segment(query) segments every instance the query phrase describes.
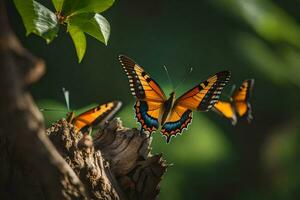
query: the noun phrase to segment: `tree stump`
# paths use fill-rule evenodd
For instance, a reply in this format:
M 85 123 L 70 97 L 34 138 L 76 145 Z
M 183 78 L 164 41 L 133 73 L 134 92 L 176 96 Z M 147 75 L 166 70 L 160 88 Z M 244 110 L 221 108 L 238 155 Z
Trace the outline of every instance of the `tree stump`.
M 99 130 L 93 139 L 88 135 L 84 135 L 80 132 L 76 132 L 73 126 L 63 119 L 52 125 L 47 131 L 49 137 L 61 155 L 71 167 L 84 185 L 90 199 L 139 199 L 148 200 L 155 199 L 159 192 L 159 184 L 167 166 L 160 155 L 151 155 L 150 150 L 151 138 L 145 133 L 134 129 L 124 128 L 120 119 L 115 119 L 107 123 L 103 129 Z

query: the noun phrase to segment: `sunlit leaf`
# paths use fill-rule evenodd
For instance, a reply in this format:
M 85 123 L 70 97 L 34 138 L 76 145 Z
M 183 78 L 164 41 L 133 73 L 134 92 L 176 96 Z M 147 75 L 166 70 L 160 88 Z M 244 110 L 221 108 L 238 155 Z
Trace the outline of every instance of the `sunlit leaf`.
M 52 2 L 56 10 L 57 11 L 61 11 L 62 9 L 63 4 L 65 0 L 52 0 Z
M 110 25 L 108 21 L 101 15 L 100 14 L 96 14 L 86 13 L 87 14 L 82 14 L 74 16 L 75 17 L 70 18 L 69 23 L 73 26 L 77 26 L 82 31 L 88 34 L 107 45 L 108 39 L 109 41 L 110 31 Z
M 101 15 L 100 14 L 96 14 L 89 24 L 87 24 L 86 29 L 86 33 L 87 33 L 107 45 L 108 39 L 109 41 L 110 31 L 110 25 L 108 21 Z
M 68 28 L 68 30 L 75 46 L 76 51 L 78 59 L 78 62 L 82 62 L 81 61 L 85 53 L 86 49 L 86 39 L 84 33 L 79 28 L 75 26 L 69 25 Z
M 71 15 L 75 15 L 81 13 L 92 13 L 90 12 L 96 13 L 100 13 L 106 10 L 112 6 L 114 2 L 114 0 L 65 0 L 63 7 L 63 12 L 66 16 Z
M 42 37 L 49 43 L 55 38 L 58 32 L 59 28 L 57 18 L 55 14 L 47 8 L 41 4 L 35 1 L 29 0 L 23 1 L 25 0 L 14 0 L 17 9 L 21 16 L 25 26 L 27 34 L 33 33 L 37 35 Z

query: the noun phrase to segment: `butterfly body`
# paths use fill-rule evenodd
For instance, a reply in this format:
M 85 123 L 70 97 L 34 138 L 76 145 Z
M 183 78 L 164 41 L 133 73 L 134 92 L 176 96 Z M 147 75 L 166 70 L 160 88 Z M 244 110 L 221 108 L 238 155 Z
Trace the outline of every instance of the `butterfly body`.
M 159 123 L 160 121 L 161 126 L 163 126 L 167 119 L 170 117 L 171 111 L 174 105 L 175 99 L 175 92 L 172 92 L 170 95 L 170 96 L 164 103 L 162 107 L 162 109 L 161 114 L 159 118 Z
M 246 117 L 248 122 L 249 122 L 253 119 L 252 112 L 252 108 L 250 103 L 249 102 L 250 95 L 254 85 L 254 79 L 248 79 L 243 81 L 242 85 L 236 90 L 234 92 L 232 96 L 229 101 L 219 101 L 214 105 L 213 110 L 231 121 L 232 125 L 236 125 L 238 117 L 241 118 Z
M 208 111 L 217 101 L 223 88 L 230 78 L 230 72 L 224 71 L 218 73 L 188 91 L 177 99 L 175 97 L 175 92 L 171 93 L 169 98 L 167 98 L 163 91 L 157 83 L 136 63 L 131 59 L 122 55 L 119 58 L 129 80 L 130 89 L 132 93 L 137 99 L 134 107 L 137 120 L 141 125 L 142 130 L 147 131 L 151 133 L 155 131 L 160 127 L 162 134 L 166 136 L 167 142 L 169 142 L 171 137 L 175 136 L 188 126 L 192 119 L 192 111 Z

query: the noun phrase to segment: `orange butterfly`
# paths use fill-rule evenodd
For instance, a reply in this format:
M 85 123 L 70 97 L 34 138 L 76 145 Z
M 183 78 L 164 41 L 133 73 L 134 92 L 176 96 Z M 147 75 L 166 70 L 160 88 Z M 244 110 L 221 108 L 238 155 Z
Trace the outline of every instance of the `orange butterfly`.
M 122 103 L 119 101 L 115 101 L 100 105 L 99 105 L 93 108 L 92 108 L 85 112 L 77 116 L 75 116 L 75 112 L 69 112 L 67 115 L 67 121 L 75 126 L 76 131 L 81 131 L 82 133 L 89 132 L 90 127 L 98 127 L 102 126 L 113 117 L 116 113 L 121 107 Z
M 169 142 L 172 136 L 175 136 L 188 126 L 192 119 L 192 111 L 208 111 L 218 100 L 222 90 L 226 83 L 229 81 L 230 75 L 230 71 L 223 71 L 216 74 L 199 84 L 187 92 L 177 99 L 176 99 L 173 91 L 168 99 L 158 84 L 136 63 L 132 59 L 120 54 L 119 59 L 129 79 L 129 83 L 132 93 L 137 99 L 136 103 L 134 107 L 137 120 L 141 125 L 141 129 L 151 133 L 159 128 L 159 126 L 162 126 L 161 131 L 166 138 L 167 142 Z
M 122 106 L 122 102 L 118 101 L 113 101 L 105 104 L 99 105 L 84 112 L 77 116 L 75 116 L 75 112 L 71 112 L 67 113 L 67 121 L 75 126 L 76 131 L 80 131 L 83 133 L 89 132 L 91 131 L 91 127 L 98 127 L 102 126 L 114 116 Z M 69 91 L 65 90 L 63 87 L 63 91 L 66 103 L 68 110 L 70 110 L 69 107 Z
M 232 96 L 229 101 L 218 101 L 214 106 L 212 110 L 218 113 L 231 121 L 232 125 L 236 125 L 237 121 L 237 116 L 240 117 L 246 117 L 249 123 L 253 119 L 252 115 L 252 111 L 250 103 L 248 101 L 251 94 L 252 89 L 254 85 L 254 79 L 243 80 L 242 86 L 241 86 L 236 90 L 234 92 Z

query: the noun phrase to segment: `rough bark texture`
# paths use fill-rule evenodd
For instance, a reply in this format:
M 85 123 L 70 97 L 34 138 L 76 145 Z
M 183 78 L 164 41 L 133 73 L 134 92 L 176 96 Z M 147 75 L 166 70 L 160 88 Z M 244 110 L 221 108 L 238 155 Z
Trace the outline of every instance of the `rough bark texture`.
M 136 130 L 123 128 L 119 120 L 115 120 L 108 124 L 106 128 L 99 132 L 94 142 L 90 136 L 84 136 L 75 132 L 73 126 L 64 120 L 60 120 L 46 131 L 42 116 L 35 104 L 28 90 L 30 85 L 38 81 L 45 71 L 44 62 L 23 48 L 9 26 L 5 8 L 4 0 L 0 0 L 0 89 L 1 93 L 0 104 L 0 195 L 1 199 L 82 199 L 154 199 L 158 193 L 158 185 L 165 170 L 166 166 L 160 155 L 152 156 L 149 152 L 150 138 Z
M 109 161 L 111 167 L 111 171 L 115 176 L 121 188 L 129 199 L 144 199 L 146 200 L 155 198 L 159 192 L 158 185 L 165 171 L 167 166 L 162 158 L 162 155 L 151 155 L 150 151 L 151 139 L 148 135 L 135 129 L 124 128 L 120 120 L 116 119 L 108 124 L 105 129 L 99 131 L 96 135 L 94 141 L 95 149 L 99 149 L 103 154 L 104 158 Z
M 83 136 L 80 132 L 76 132 L 72 124 L 67 123 L 65 120 L 60 120 L 47 130 L 47 133 L 61 155 L 73 169 L 77 175 L 82 181 L 85 186 L 86 190 L 89 194 L 89 197 L 93 199 L 120 199 L 120 198 L 109 178 L 106 174 L 105 169 L 106 171 L 107 166 L 100 152 L 101 151 L 95 151 L 92 140 L 92 138 L 88 135 Z
M 94 140 L 88 135 L 82 135 L 81 132 L 76 132 L 72 124 L 67 123 L 64 119 L 54 124 L 47 130 L 47 134 L 62 156 L 72 168 L 85 186 L 89 196 L 93 199 L 141 199 L 146 200 L 155 199 L 159 191 L 158 185 L 167 167 L 160 155 L 151 155 L 150 150 L 151 138 L 135 129 L 124 128 L 120 120 L 116 118 L 110 122 L 102 129 L 97 133 Z
M 1 29 L 0 34 L 0 89 L 1 93 L 0 104 L 0 174 L 0 183 L 1 199 L 41 199 L 47 197 L 47 199 L 79 198 L 85 194 L 84 187 L 74 172 L 58 153 L 46 135 L 42 115 L 38 110 L 29 93 L 27 87 L 38 80 L 44 74 L 45 68 L 43 61 L 34 56 L 21 46 L 18 40 L 10 28 L 8 23 L 4 1 L 0 0 L 0 25 Z

